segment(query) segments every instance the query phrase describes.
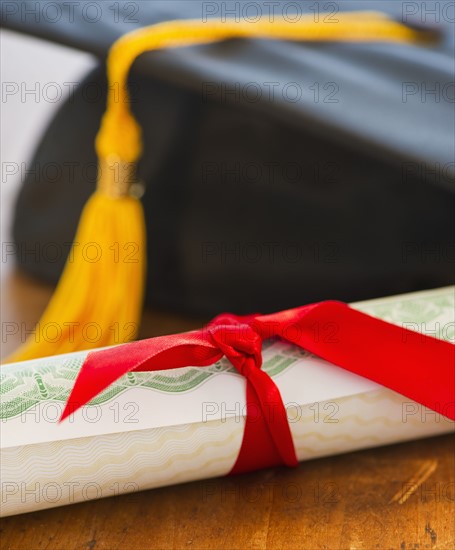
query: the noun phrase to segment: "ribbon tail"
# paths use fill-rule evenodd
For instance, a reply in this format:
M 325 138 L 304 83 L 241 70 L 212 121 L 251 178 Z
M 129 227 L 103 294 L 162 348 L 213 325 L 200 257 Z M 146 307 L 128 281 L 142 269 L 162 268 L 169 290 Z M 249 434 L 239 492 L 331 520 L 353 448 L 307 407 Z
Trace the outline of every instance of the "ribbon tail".
M 375 318 L 339 302 L 327 301 L 308 307 L 274 314 L 260 318 L 265 327 L 274 320 L 279 329 L 278 334 L 285 339 L 340 367 L 378 383 L 455 421 L 455 346 L 451 343 Z
M 223 355 L 209 342 L 206 333 L 194 331 L 193 332 L 155 338 L 113 347 L 89 353 L 86 358 L 78 375 L 59 422 L 61 422 L 95 397 L 122 376 L 131 371 L 151 371 L 166 370 L 183 367 L 188 365 L 203 366 L 211 365 Z
M 96 352 L 89 353 L 83 364 L 70 394 L 59 422 L 61 422 L 95 397 L 124 374 L 134 369 L 135 365 L 124 362 L 118 360 L 119 348 L 114 346 L 114 348 Z
M 284 404 L 283 404 L 280 393 L 276 385 L 266 372 L 255 368 L 248 376 L 246 393 L 247 409 L 245 428 L 242 442 L 238 457 L 230 473 L 232 475 L 280 465 L 297 466 L 298 462 Z

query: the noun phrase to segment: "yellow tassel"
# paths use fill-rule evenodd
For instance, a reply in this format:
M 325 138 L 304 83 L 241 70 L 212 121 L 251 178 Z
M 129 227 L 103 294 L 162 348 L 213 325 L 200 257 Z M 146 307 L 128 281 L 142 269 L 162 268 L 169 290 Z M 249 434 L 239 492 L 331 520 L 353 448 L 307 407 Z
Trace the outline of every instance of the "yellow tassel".
M 139 200 L 126 194 L 114 194 L 113 190 L 118 188 L 117 176 L 110 175 L 109 179 L 115 183 L 109 194 L 105 178 L 99 178 L 105 187 L 95 192 L 84 207 L 75 239 L 62 276 L 48 306 L 31 337 L 8 361 L 18 361 L 122 343 L 136 338 L 142 309 L 145 269 L 145 227 L 143 209 Z
M 120 38 L 112 47 L 107 62 L 109 86 L 107 108 L 95 143 L 100 163 L 98 189 L 85 206 L 72 250 L 57 288 L 32 337 L 8 360 L 16 361 L 121 343 L 133 339 L 137 333 L 143 298 L 145 274 L 145 226 L 141 202 L 129 195 L 132 172 L 142 150 L 141 131 L 129 107 L 130 102 L 126 84 L 130 68 L 137 56 L 146 51 L 210 43 L 231 38 L 246 37 L 295 40 L 361 42 L 425 42 L 425 34 L 407 27 L 380 13 L 366 12 L 337 13 L 337 22 L 314 21 L 313 14 L 304 16 L 298 21 L 289 22 L 282 18 L 264 18 L 256 22 L 182 20 L 165 22 L 139 29 Z

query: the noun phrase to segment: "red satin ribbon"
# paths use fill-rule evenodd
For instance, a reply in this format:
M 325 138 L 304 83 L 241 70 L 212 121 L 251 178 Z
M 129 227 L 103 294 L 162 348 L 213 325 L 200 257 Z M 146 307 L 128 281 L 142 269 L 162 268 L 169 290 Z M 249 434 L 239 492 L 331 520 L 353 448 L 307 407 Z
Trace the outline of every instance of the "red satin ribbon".
M 231 314 L 222 314 L 201 330 L 150 339 L 89 353 L 81 369 L 62 415 L 62 420 L 87 403 L 121 376 L 131 371 L 157 371 L 193 366 L 209 366 L 225 355 L 247 382 L 246 398 L 247 410 L 245 430 L 239 455 L 231 473 L 238 473 L 281 464 L 292 466 L 297 465 L 297 460 L 285 408 L 278 389 L 272 379 L 261 369 L 263 339 L 279 337 L 349 371 L 374 381 L 450 418 L 455 421 L 455 346 L 447 342 L 396 326 L 360 312 L 340 302 L 327 301 L 267 315 L 238 316 Z

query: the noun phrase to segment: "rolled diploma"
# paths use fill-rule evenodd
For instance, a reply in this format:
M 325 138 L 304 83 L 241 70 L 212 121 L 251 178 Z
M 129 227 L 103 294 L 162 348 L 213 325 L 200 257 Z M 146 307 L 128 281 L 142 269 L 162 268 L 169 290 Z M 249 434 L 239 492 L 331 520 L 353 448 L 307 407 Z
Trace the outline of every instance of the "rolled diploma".
M 196 367 L 149 373 L 129 373 L 60 425 L 58 421 L 87 351 L 1 366 L 1 515 L 6 516 L 104 497 L 228 474 L 235 463 L 242 440 L 246 415 L 245 381 L 225 358 L 210 367 Z M 304 460 L 445 433 L 453 431 L 454 422 L 384 387 L 332 365 L 290 344 L 274 340 L 263 343 L 263 367 L 273 378 L 279 388 L 286 408 L 298 459 Z M 454 287 L 351 304 L 354 308 L 387 321 L 454 342 Z

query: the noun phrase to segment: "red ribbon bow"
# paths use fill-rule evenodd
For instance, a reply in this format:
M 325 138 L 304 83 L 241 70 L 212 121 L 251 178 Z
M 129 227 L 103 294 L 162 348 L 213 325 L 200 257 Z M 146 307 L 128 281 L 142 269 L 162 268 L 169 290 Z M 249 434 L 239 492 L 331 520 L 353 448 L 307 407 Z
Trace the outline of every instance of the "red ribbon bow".
M 121 376 L 131 371 L 153 371 L 174 369 L 189 366 L 209 366 L 225 355 L 247 382 L 247 412 L 244 436 L 239 454 L 231 474 L 282 464 L 293 466 L 297 464 L 297 460 L 285 408 L 279 390 L 273 381 L 262 369 L 262 341 L 268 338 L 278 337 L 294 344 L 344 369 L 374 381 L 448 417 L 455 421 L 455 346 L 447 342 L 396 326 L 360 312 L 340 302 L 327 301 L 267 315 L 238 316 L 231 314 L 221 314 L 202 330 L 144 340 L 89 353 L 84 362 L 62 415 L 62 420 L 87 403 Z

